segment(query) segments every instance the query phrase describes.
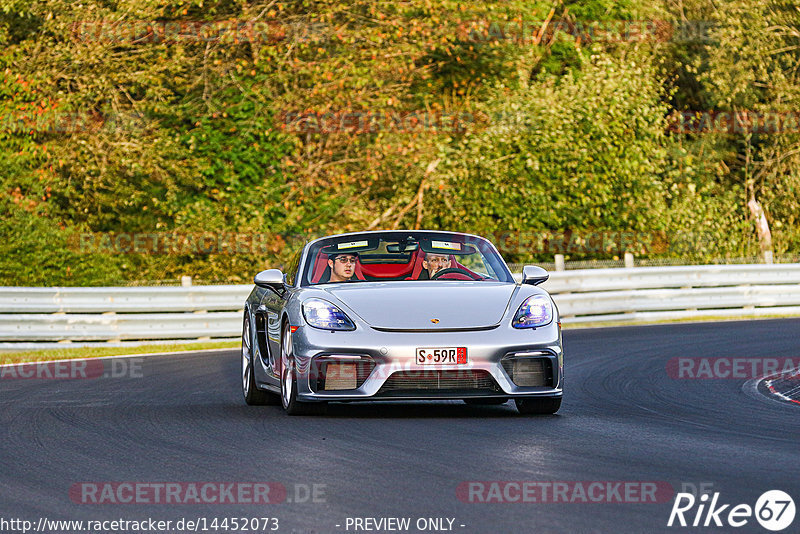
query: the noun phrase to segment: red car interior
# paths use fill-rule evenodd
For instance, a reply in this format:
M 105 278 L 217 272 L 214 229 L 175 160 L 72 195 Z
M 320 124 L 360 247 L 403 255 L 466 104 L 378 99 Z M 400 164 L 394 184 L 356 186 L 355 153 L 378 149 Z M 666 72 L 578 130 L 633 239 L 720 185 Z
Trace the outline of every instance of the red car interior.
M 368 276 L 371 279 L 393 279 L 418 280 L 423 268 L 422 263 L 426 254 L 419 249 L 413 253 L 411 260 L 406 264 L 390 263 L 371 263 L 363 264 L 359 261 L 355 266 L 355 275 L 358 280 L 366 281 Z M 320 251 L 315 262 L 311 282 L 316 285 L 322 279 L 328 267 L 328 255 Z M 457 268 L 473 272 L 455 260 L 454 256 L 450 254 L 450 264 L 447 268 Z M 474 279 L 460 273 L 452 273 L 445 276 L 451 279 L 459 279 L 470 280 Z
M 381 264 L 367 263 L 361 264 L 362 272 L 366 275 L 375 278 L 398 278 L 408 275 L 412 270 L 414 264 L 413 260 L 406 263 L 391 263 Z

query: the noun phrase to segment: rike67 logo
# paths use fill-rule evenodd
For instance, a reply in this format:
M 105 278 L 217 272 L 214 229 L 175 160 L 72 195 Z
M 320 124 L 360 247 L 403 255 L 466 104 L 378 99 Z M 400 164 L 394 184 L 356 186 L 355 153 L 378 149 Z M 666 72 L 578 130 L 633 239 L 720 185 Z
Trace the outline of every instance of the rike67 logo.
M 725 526 L 740 527 L 747 525 L 753 516 L 762 527 L 771 531 L 782 531 L 791 525 L 795 517 L 796 507 L 791 495 L 779 490 L 770 490 L 760 496 L 753 507 L 747 504 L 739 504 L 735 505 L 719 503 L 720 492 L 716 492 L 711 496 L 704 494 L 697 498 L 692 493 L 677 493 L 667 525 L 667 526 L 696 527 L 721 527 Z

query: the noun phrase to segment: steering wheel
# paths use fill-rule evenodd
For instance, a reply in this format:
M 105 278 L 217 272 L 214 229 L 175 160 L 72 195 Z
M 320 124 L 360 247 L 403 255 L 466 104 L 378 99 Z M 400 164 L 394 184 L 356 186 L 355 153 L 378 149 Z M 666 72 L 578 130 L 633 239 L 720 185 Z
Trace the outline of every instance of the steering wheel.
M 442 269 L 436 273 L 429 279 L 434 280 L 445 277 L 444 279 L 466 280 L 480 280 L 482 277 L 462 268 L 456 267 Z M 455 277 L 446 276 L 451 275 Z

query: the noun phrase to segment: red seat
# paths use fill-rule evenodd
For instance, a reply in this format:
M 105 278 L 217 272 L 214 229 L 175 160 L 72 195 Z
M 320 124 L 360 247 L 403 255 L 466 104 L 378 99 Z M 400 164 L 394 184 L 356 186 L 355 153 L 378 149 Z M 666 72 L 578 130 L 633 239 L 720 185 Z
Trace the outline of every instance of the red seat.
M 362 281 L 366 281 L 366 279 L 363 273 L 362 266 L 359 260 L 355 263 L 354 273 L 357 279 Z
M 414 260 L 410 263 L 413 263 L 413 268 L 410 276 L 405 279 L 409 280 L 418 280 L 422 270 L 423 269 L 422 262 L 424 260 L 425 254 L 423 251 L 418 249 L 415 253 Z
M 394 263 L 378 264 L 361 264 L 362 272 L 367 276 L 378 278 L 398 278 L 409 274 L 412 270 L 414 263 L 412 260 L 407 263 L 399 264 Z
M 319 253 L 315 261 L 311 282 L 313 285 L 319 282 L 328 266 L 327 263 L 328 255 L 323 253 Z

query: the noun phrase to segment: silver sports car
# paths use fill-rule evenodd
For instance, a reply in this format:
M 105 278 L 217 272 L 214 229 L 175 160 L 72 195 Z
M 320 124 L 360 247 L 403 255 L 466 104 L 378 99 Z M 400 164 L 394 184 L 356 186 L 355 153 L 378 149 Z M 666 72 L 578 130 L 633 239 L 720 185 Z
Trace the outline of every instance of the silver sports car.
M 468 234 L 433 231 L 378 231 L 336 235 L 313 240 L 296 254 L 284 272 L 272 269 L 258 273 L 244 309 L 241 359 L 244 400 L 250 405 L 281 403 L 288 414 L 301 414 L 316 411 L 328 402 L 439 399 L 461 399 L 470 404 L 502 404 L 512 398 L 522 414 L 552 414 L 560 408 L 563 383 L 563 358 L 560 320 L 556 306 L 547 292 L 536 286 L 549 278 L 545 269 L 526 265 L 519 285 L 495 247 L 484 238 Z

